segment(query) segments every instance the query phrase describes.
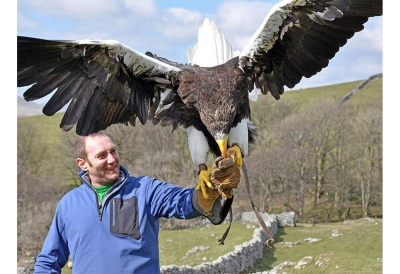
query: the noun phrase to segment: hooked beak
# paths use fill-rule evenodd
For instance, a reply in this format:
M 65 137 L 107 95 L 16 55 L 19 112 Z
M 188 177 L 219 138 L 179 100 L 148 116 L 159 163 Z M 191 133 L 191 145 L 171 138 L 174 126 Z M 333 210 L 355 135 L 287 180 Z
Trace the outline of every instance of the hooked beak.
M 220 149 L 221 153 L 221 154 L 225 159 L 227 155 L 227 148 L 229 136 L 229 135 L 230 134 L 226 135 L 224 139 L 220 139 L 216 140 L 217 143 Z

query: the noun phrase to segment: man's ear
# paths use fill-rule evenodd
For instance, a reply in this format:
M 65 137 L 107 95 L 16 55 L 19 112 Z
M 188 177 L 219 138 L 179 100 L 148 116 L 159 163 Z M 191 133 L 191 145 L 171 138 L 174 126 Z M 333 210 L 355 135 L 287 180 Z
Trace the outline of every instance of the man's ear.
M 84 159 L 80 158 L 76 158 L 76 163 L 82 170 L 86 171 L 88 170 L 87 163 Z

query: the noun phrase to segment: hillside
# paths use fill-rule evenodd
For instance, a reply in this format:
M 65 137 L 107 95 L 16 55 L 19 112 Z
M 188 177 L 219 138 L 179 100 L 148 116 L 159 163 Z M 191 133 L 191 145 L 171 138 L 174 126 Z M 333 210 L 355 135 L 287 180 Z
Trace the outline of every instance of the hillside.
M 17 117 L 33 116 L 38 115 L 42 115 L 42 111 L 43 105 L 40 105 L 34 102 L 28 102 L 24 100 L 21 96 L 17 96 Z
M 290 98 L 299 102 L 301 107 L 303 107 L 309 104 L 314 100 L 318 99 L 329 98 L 335 99 L 337 101 L 343 97 L 357 87 L 363 80 L 348 82 L 339 84 L 310 88 L 286 91 L 281 97 L 280 101 Z M 348 103 L 363 106 L 367 106 L 371 102 L 380 102 L 382 105 L 382 92 L 383 78 L 379 78 L 374 80 L 369 83 L 358 93 L 350 99 Z M 268 100 L 274 100 L 271 96 L 259 96 L 257 102 L 253 103 L 253 104 L 257 105 L 261 104 L 262 105 Z

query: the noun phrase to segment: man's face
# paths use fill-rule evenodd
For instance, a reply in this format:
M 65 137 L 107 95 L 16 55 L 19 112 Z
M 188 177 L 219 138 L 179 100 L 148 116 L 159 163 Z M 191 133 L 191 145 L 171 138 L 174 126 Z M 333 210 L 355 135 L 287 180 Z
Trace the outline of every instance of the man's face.
M 88 137 L 86 140 L 86 149 L 87 159 L 77 158 L 76 162 L 81 169 L 88 172 L 92 185 L 96 186 L 100 186 L 111 183 L 118 179 L 119 175 L 120 167 L 119 161 L 120 161 L 119 155 L 115 146 L 109 138 L 105 136 L 98 136 L 94 137 Z

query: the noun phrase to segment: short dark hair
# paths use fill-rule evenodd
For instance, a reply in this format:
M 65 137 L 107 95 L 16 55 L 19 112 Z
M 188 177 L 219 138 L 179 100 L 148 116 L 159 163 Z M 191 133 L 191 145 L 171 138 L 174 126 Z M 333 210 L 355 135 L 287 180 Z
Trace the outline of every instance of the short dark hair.
M 89 134 L 91 135 L 85 136 L 79 136 L 76 141 L 75 144 L 74 149 L 74 153 L 76 158 L 81 158 L 87 160 L 86 147 L 86 139 L 89 137 L 106 137 L 110 139 L 111 141 L 111 138 L 103 132 L 101 130 L 100 132 Z

